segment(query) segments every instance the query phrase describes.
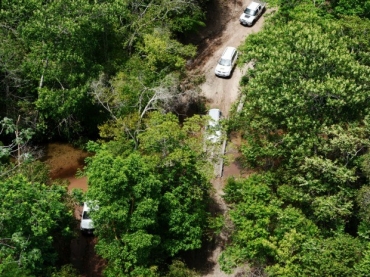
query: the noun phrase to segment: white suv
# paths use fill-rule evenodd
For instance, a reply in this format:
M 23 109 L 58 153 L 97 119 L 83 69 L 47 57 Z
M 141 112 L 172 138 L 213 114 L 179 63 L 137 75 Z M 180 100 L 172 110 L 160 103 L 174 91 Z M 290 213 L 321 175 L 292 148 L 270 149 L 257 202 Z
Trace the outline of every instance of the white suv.
M 265 8 L 265 5 L 266 4 L 253 1 L 252 1 L 244 11 L 240 17 L 239 20 L 242 25 L 252 26 L 262 14 Z
M 215 69 L 215 75 L 222 77 L 229 77 L 236 62 L 238 55 L 236 48 L 232 47 L 227 47 L 224 51 L 220 59 L 219 60 L 217 65 Z
M 81 215 L 80 230 L 85 233 L 89 234 L 93 233 L 94 227 L 94 225 L 92 220 L 90 217 L 90 210 L 94 210 L 98 209 L 98 206 L 93 206 L 95 207 L 91 208 L 91 203 L 84 202 L 82 214 Z

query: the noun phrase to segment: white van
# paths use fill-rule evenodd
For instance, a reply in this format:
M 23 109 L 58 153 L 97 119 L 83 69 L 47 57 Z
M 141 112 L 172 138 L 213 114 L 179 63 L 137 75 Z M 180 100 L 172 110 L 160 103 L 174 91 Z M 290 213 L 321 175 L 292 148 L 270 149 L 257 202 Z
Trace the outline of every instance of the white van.
M 229 77 L 236 62 L 238 55 L 236 48 L 232 47 L 227 47 L 224 51 L 220 59 L 219 60 L 217 65 L 215 69 L 215 75 L 222 77 Z
M 94 225 L 92 220 L 90 217 L 91 206 L 91 202 L 84 202 L 83 209 L 81 216 L 80 229 L 81 231 L 88 234 L 92 234 L 94 229 Z M 94 210 L 98 209 L 98 207 L 96 206 L 94 206 Z

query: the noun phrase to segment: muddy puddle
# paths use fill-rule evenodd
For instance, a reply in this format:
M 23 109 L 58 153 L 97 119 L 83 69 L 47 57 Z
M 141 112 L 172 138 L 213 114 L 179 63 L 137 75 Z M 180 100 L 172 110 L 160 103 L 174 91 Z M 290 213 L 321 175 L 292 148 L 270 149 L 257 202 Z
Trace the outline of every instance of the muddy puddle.
M 68 190 L 70 191 L 75 188 L 77 189 L 81 189 L 85 192 L 88 190 L 87 177 L 76 177 L 77 170 L 82 170 L 85 165 L 85 159 L 90 155 L 86 151 L 76 148 L 69 144 L 59 143 L 51 143 L 46 146 L 44 159 L 42 160 L 50 166 L 50 177 L 53 179 L 69 180 Z M 80 219 L 80 215 L 82 212 L 82 207 L 77 205 L 75 209 L 76 227 L 76 232 L 77 236 L 71 241 L 70 250 L 70 255 L 69 259 L 71 264 L 76 268 L 80 275 L 80 277 L 101 277 L 105 265 L 105 261 L 97 255 L 94 248 L 97 241 L 96 237 L 82 234 L 79 229 Z
M 228 178 L 233 177 L 237 179 L 240 178 L 245 178 L 255 171 L 252 169 L 246 169 L 245 165 L 242 164 L 242 155 L 240 149 L 243 142 L 242 139 L 241 134 L 233 131 L 230 135 L 230 139 L 228 143 L 225 154 L 225 161 L 222 178 L 224 183 L 226 182 Z
M 46 155 L 44 160 L 50 167 L 50 176 L 54 179 L 62 179 L 70 181 L 68 188 L 70 192 L 74 188 L 81 189 L 86 192 L 88 188 L 86 177 L 80 178 L 76 178 L 76 172 L 85 166 L 85 160 L 89 155 L 87 152 L 76 148 L 69 144 L 55 143 L 50 143 L 46 148 Z M 75 211 L 76 223 L 76 232 L 78 235 L 71 241 L 69 262 L 77 269 L 81 277 L 101 277 L 106 264 L 104 260 L 95 253 L 95 246 L 97 242 L 97 237 L 84 235 L 79 232 L 80 215 L 82 211 L 82 207 L 77 206 Z M 229 177 L 233 177 L 237 178 L 244 177 L 251 173 L 248 171 L 243 171 L 239 160 L 238 159 L 240 155 L 239 150 L 241 143 L 241 138 L 239 134 L 232 134 L 230 143 L 226 150 L 225 156 L 227 161 L 224 167 L 223 176 L 215 180 L 213 184 L 219 194 L 219 199 L 223 193 L 223 188 Z M 201 275 L 204 276 L 225 276 L 216 265 L 221 249 L 216 245 L 211 245 L 215 249 L 211 248 L 212 255 L 202 259 L 210 260 L 212 264 L 208 263 L 204 265 L 207 267 L 210 266 L 212 267 Z M 223 212 L 226 207 L 217 206 L 218 212 Z M 205 267 L 198 266 L 201 272 Z
M 64 179 L 69 181 L 69 185 L 68 188 L 70 192 L 74 188 L 78 189 L 82 189 L 83 191 L 87 191 L 87 178 L 85 177 L 80 178 L 76 177 L 77 170 L 82 170 L 85 165 L 85 160 L 89 155 L 86 151 L 76 148 L 69 144 L 57 143 L 51 143 L 46 146 L 45 152 L 45 156 L 43 160 L 45 162 L 50 166 L 50 175 L 52 179 Z

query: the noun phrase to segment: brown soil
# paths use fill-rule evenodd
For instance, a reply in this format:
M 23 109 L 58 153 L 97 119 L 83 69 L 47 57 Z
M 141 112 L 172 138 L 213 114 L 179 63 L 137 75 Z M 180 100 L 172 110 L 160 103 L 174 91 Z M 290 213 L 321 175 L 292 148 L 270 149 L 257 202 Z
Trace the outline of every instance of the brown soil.
M 214 0 L 213 3 L 217 8 L 214 9 L 215 15 L 209 14 L 209 24 L 207 24 L 207 31 L 210 36 L 202 41 L 199 55 L 193 65 L 193 72 L 202 72 L 205 76 L 205 81 L 201 86 L 201 94 L 206 98 L 210 108 L 219 108 L 225 117 L 228 117 L 232 105 L 237 104 L 237 100 L 239 96 L 239 82 L 249 66 L 237 67 L 230 78 L 226 79 L 215 76 L 214 71 L 216 64 L 224 49 L 228 46 L 238 47 L 245 39 L 250 34 L 260 31 L 264 21 L 263 15 L 252 27 L 245 27 L 239 24 L 238 19 L 242 11 L 250 2 L 250 0 L 236 0 L 232 1 Z M 228 208 L 222 197 L 224 194 L 223 189 L 228 178 L 232 177 L 239 178 L 248 176 L 251 172 L 243 169 L 239 161 L 240 154 L 239 150 L 241 143 L 241 138 L 236 134 L 231 134 L 229 143 L 226 149 L 225 156 L 225 163 L 222 177 L 215 178 L 212 183 L 214 189 L 213 202 L 211 210 L 214 213 L 227 215 Z M 220 255 L 224 247 L 228 241 L 228 233 L 226 229 L 218 236 L 214 237 L 212 241 L 203 249 L 203 253 L 199 253 L 199 260 L 196 268 L 202 273 L 202 277 L 244 276 L 245 272 L 243 268 L 238 268 L 234 273 L 229 275 L 221 271 L 218 261 Z M 225 21 L 218 21 L 222 19 Z
M 71 176 L 66 178 L 69 182 L 68 190 L 70 191 L 74 189 L 82 189 L 85 193 L 87 190 L 88 186 L 87 181 L 87 177 L 82 177 L 78 178 Z
M 240 133 L 232 132 L 229 137 L 230 141 L 226 150 L 225 155 L 225 164 L 222 179 L 224 184 L 228 178 L 232 177 L 237 179 L 238 178 L 245 178 L 253 172 L 253 171 L 245 168 L 242 163 L 241 159 L 240 159 L 242 155 L 240 151 L 240 147 L 242 144 L 242 139 Z
M 239 157 L 241 157 L 240 148 L 242 141 L 239 133 L 232 133 L 229 138 L 229 142 L 226 148 L 224 159 L 225 163 L 224 165 L 222 177 L 218 177 L 212 180 L 214 192 L 212 196 L 212 202 L 209 208 L 212 215 L 225 215 L 227 218 L 228 207 L 223 198 L 224 193 L 223 189 L 226 183 L 229 178 L 244 178 L 253 172 L 244 168 L 241 163 Z M 201 273 L 201 277 L 227 277 L 246 276 L 247 264 L 245 269 L 242 267 L 237 269 L 231 274 L 224 273 L 221 269 L 218 260 L 221 254 L 228 242 L 230 229 L 224 228 L 220 235 L 213 236 L 210 241 L 206 242 L 203 248 L 194 253 L 188 262 L 189 266 L 196 269 L 197 271 Z
M 75 239 L 71 243 L 71 259 L 70 261 L 75 268 L 79 271 L 82 277 L 98 277 L 103 276 L 102 271 L 106 265 L 105 261 L 98 256 L 95 252 L 94 248 L 97 238 L 93 236 L 82 235 Z
M 50 174 L 52 179 L 61 179 L 68 180 L 69 182 L 68 190 L 70 191 L 75 188 L 87 191 L 87 177 L 78 178 L 75 176 L 78 169 L 82 169 L 85 165 L 84 159 L 90 155 L 87 152 L 76 148 L 69 144 L 57 143 L 52 143 L 47 145 L 46 150 L 45 162 L 50 166 Z M 102 271 L 105 265 L 105 261 L 97 255 L 94 249 L 96 242 L 96 238 L 93 236 L 89 236 L 82 234 L 79 230 L 80 215 L 82 212 L 82 206 L 76 206 L 74 214 L 76 219 L 76 238 L 71 241 L 69 262 L 77 269 L 81 277 L 98 277 L 102 276 Z
M 99 277 L 103 276 L 102 272 L 106 264 L 105 260 L 96 254 L 95 249 L 94 249 L 97 242 L 97 238 L 92 235 L 83 234 L 78 230 L 77 232 L 78 236 L 71 241 L 70 249 L 71 249 L 70 263 L 77 269 L 81 277 Z M 75 212 L 75 216 L 78 223 L 75 229 L 79 229 L 80 215 L 82 212 L 82 207 L 77 206 Z
M 215 76 L 214 69 L 224 49 L 228 46 L 238 47 L 245 39 L 250 34 L 255 33 L 262 29 L 264 19 L 263 15 L 252 27 L 245 27 L 239 23 L 239 18 L 244 8 L 252 1 L 248 0 L 237 0 L 231 1 L 216 0 L 211 1 L 215 7 L 220 7 L 212 9 L 216 13 L 212 15 L 212 10 L 208 15 L 208 21 L 206 35 L 210 33 L 210 36 L 204 39 L 201 44 L 199 54 L 193 65 L 193 71 L 201 72 L 205 74 L 206 80 L 201 86 L 202 94 L 208 101 L 210 108 L 219 108 L 222 112 L 224 116 L 228 116 L 231 106 L 238 99 L 239 93 L 239 83 L 246 70 L 246 66 L 240 67 L 236 67 L 231 77 L 227 79 Z
M 88 153 L 82 150 L 77 149 L 70 144 L 58 143 L 49 143 L 46 148 L 46 154 L 45 158 L 46 163 L 50 166 L 51 170 L 50 169 L 51 178 L 55 179 L 58 178 L 65 178 L 75 176 L 77 169 L 82 169 L 84 165 L 84 158 L 88 157 Z

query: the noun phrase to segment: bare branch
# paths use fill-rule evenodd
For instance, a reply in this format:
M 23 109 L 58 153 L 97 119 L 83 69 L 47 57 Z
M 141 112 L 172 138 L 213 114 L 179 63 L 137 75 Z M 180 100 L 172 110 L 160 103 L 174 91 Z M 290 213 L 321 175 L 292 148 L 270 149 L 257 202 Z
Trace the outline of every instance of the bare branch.
M 111 108 L 111 103 L 116 96 L 118 95 L 112 86 L 108 88 L 105 84 L 105 78 L 106 78 L 104 74 L 100 74 L 99 78 L 97 81 L 93 81 L 91 84 L 90 89 L 91 87 L 91 92 L 90 92 L 96 100 L 105 110 L 109 112 L 109 113 L 113 119 L 117 120 L 117 118 L 114 113 L 113 108 L 112 106 Z M 109 89 L 109 93 L 105 92 Z

